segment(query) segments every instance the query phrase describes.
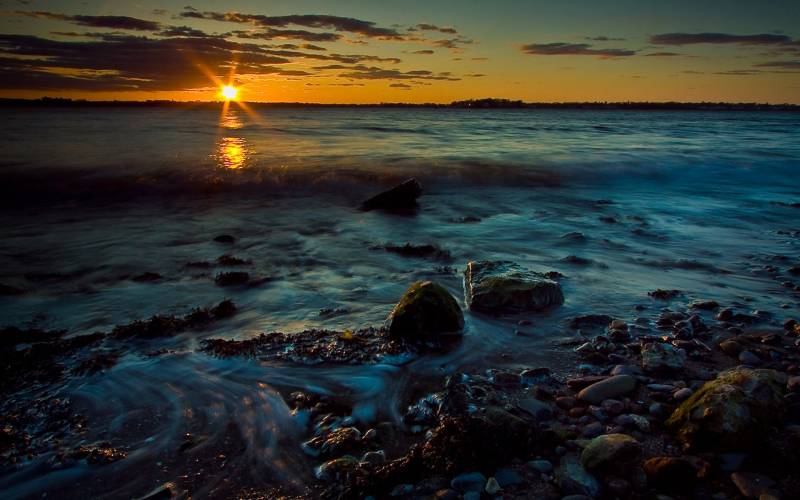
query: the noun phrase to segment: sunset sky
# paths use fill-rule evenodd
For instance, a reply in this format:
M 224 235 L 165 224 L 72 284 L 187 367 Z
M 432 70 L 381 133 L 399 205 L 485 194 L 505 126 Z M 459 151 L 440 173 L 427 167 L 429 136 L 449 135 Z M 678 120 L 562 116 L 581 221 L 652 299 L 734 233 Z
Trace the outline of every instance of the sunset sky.
M 797 1 L 533 1 L 330 1 L 84 1 L 1 0 L 0 9 L 0 97 L 54 96 L 93 99 L 152 99 L 213 100 L 232 71 L 242 100 L 359 103 L 394 102 L 448 102 L 462 99 L 492 97 L 541 101 L 742 101 L 800 103 L 800 9 Z

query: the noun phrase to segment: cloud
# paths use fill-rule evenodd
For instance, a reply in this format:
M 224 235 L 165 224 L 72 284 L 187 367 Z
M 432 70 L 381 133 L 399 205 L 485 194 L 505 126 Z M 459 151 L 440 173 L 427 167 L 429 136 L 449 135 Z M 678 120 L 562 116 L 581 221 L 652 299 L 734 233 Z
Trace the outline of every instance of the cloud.
M 765 34 L 737 35 L 722 33 L 669 33 L 654 35 L 649 38 L 650 43 L 660 45 L 678 45 L 703 44 L 728 44 L 751 45 L 775 45 L 790 44 L 794 43 L 791 38 L 785 35 L 775 34 Z
M 412 86 L 404 83 L 393 83 L 389 85 L 389 87 L 394 88 L 396 88 L 404 90 L 408 90 L 412 89 Z
M 403 39 L 402 35 L 394 29 L 379 27 L 373 22 L 361 20 L 355 18 L 327 15 L 308 14 L 304 15 L 270 16 L 232 12 L 224 13 L 207 11 L 202 13 L 195 10 L 186 10 L 180 13 L 180 17 L 211 20 L 251 25 L 269 28 L 284 28 L 288 26 L 300 26 L 309 28 L 326 29 L 351 33 L 371 38 L 384 39 Z
M 435 53 L 433 50 L 427 49 L 422 49 L 424 50 L 419 50 L 411 52 L 412 54 L 425 55 L 431 55 Z
M 758 70 L 746 69 L 743 70 L 730 70 L 726 71 L 714 72 L 713 74 L 719 75 L 734 76 L 743 76 L 756 75 L 762 72 Z
M 441 27 L 433 24 L 425 23 L 419 23 L 415 27 L 409 28 L 409 31 L 434 31 L 443 33 L 448 34 L 458 34 L 457 30 L 451 27 Z
M 17 14 L 35 18 L 40 18 L 66 21 L 77 25 L 98 28 L 107 28 L 124 30 L 147 31 L 156 31 L 162 28 L 160 23 L 126 16 L 98 16 L 76 15 L 67 15 L 41 11 L 16 11 Z
M 335 33 L 319 32 L 312 32 L 305 30 L 282 30 L 269 28 L 262 31 L 247 31 L 239 30 L 231 32 L 232 36 L 244 39 L 283 40 L 288 39 L 301 40 L 309 42 L 333 42 L 342 38 L 343 36 Z
M 591 44 L 578 44 L 557 42 L 553 43 L 538 44 L 534 43 L 522 46 L 521 50 L 527 54 L 534 55 L 581 55 L 598 56 L 602 58 L 611 58 L 633 56 L 636 52 L 632 50 L 622 49 L 595 49 Z
M 602 42 L 611 41 L 625 41 L 628 39 L 622 38 L 615 38 L 604 36 L 597 36 L 593 37 L 586 37 L 585 39 L 589 41 L 598 41 Z
M 800 71 L 800 60 L 796 61 L 769 61 L 757 64 L 755 64 L 756 67 L 775 68 L 783 69 L 796 70 Z
M 645 57 L 671 57 L 682 56 L 683 54 L 672 52 L 656 52 L 652 53 L 644 54 Z
M 319 46 L 311 44 L 303 44 L 300 48 L 307 50 L 322 51 L 326 51 L 328 50 L 324 47 Z
M 215 35 L 210 35 L 200 30 L 186 26 L 170 26 L 163 30 L 158 33 L 159 36 L 170 37 L 209 37 Z
M 479 73 L 474 73 L 472 74 L 468 74 L 464 75 L 467 77 L 476 78 L 484 77 L 487 75 Z
M 378 68 L 370 68 L 367 70 L 360 70 L 347 73 L 343 73 L 337 76 L 358 80 L 366 79 L 367 80 L 432 80 L 457 81 L 461 78 L 454 77 L 447 73 L 442 73 L 436 74 L 427 70 L 417 70 L 405 72 L 397 70 Z

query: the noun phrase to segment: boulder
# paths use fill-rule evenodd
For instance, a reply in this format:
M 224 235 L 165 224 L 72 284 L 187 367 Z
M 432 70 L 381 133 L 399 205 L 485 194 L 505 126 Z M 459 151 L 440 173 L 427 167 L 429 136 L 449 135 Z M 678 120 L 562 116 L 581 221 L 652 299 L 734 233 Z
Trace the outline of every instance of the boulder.
M 647 371 L 672 370 L 679 370 L 686 364 L 686 354 L 684 350 L 676 348 L 670 344 L 655 342 L 656 343 L 645 344 L 642 348 L 641 354 L 642 358 L 642 367 Z
M 564 298 L 560 285 L 542 274 L 527 270 L 510 261 L 470 261 L 465 272 L 465 287 L 468 307 L 473 310 L 492 313 L 536 311 L 563 304 Z
M 747 449 L 762 440 L 770 426 L 779 423 L 785 410 L 784 396 L 786 376 L 773 370 L 744 368 L 740 367 L 720 373 L 715 380 L 707 382 L 676 409 L 666 423 L 677 435 L 687 449 L 712 449 L 716 451 L 730 451 Z
M 629 463 L 640 456 L 643 447 L 632 437 L 624 434 L 607 434 L 593 438 L 580 455 L 581 464 L 588 470 L 603 469 L 607 469 Z
M 616 398 L 634 390 L 636 385 L 636 379 L 629 375 L 617 375 L 602 380 L 592 384 L 580 391 L 578 395 L 579 400 L 595 405 L 601 404 L 603 400 Z
M 658 488 L 664 489 L 668 491 L 679 491 L 691 489 L 697 478 L 697 472 L 690 461 L 681 457 L 665 456 L 649 458 L 643 464 L 643 468 L 647 476 L 649 483 Z
M 389 316 L 389 333 L 392 337 L 415 339 L 429 339 L 443 333 L 449 333 L 460 332 L 464 325 L 463 314 L 456 300 L 442 286 L 430 281 L 413 283 L 393 309 Z
M 412 209 L 417 206 L 416 200 L 422 193 L 422 186 L 416 178 L 411 178 L 388 190 L 378 194 L 364 201 L 362 205 L 362 209 L 367 211 L 376 209 L 391 210 L 403 210 Z

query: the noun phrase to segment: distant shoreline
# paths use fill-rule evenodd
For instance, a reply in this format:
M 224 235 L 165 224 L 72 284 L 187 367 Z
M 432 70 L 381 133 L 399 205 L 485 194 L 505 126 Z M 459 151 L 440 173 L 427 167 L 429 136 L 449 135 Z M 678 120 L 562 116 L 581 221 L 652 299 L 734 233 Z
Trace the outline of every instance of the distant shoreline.
M 647 110 L 662 111 L 666 110 L 693 111 L 800 111 L 800 105 L 794 104 L 707 102 L 525 102 L 517 100 L 493 99 L 457 101 L 447 104 L 425 103 L 335 104 L 294 102 L 245 102 L 248 106 L 256 108 L 415 108 L 438 109 L 557 109 L 592 110 Z M 99 101 L 44 97 L 37 99 L 16 99 L 0 98 L 0 108 L 27 107 L 99 108 L 110 107 L 149 108 L 218 108 L 222 103 L 218 101 L 181 101 L 159 100 L 133 101 Z

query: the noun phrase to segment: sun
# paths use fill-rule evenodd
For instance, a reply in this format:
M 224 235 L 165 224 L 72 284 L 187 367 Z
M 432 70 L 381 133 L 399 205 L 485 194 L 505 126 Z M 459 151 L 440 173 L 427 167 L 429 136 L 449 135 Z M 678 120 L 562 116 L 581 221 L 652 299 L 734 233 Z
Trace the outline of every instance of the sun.
M 220 93 L 223 98 L 227 101 L 236 100 L 238 95 L 239 91 L 236 87 L 229 85 L 225 85 L 221 87 Z

